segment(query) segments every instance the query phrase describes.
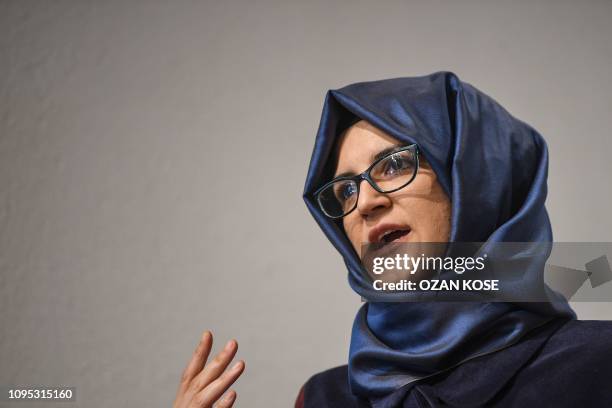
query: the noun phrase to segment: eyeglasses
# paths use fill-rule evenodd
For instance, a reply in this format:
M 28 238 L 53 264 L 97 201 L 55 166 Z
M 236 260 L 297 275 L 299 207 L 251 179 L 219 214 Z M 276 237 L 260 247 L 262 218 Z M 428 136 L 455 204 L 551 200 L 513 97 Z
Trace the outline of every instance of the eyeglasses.
M 357 207 L 361 181 L 366 180 L 377 191 L 381 193 L 390 193 L 403 188 L 413 181 L 417 173 L 419 165 L 417 144 L 412 145 L 400 147 L 379 158 L 372 163 L 369 168 L 362 173 L 354 176 L 344 176 L 338 177 L 325 184 L 314 193 L 320 208 L 326 216 L 335 219 L 345 217 Z

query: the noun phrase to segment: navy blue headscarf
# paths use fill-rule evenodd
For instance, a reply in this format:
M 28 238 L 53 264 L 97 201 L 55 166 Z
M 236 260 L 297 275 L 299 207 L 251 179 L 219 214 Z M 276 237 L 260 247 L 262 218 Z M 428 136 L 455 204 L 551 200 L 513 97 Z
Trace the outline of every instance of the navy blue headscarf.
M 544 205 L 547 192 L 548 153 L 544 139 L 535 129 L 514 117 L 493 99 L 450 72 L 437 72 L 430 75 L 357 83 L 327 93 L 304 190 L 304 201 L 323 231 L 342 256 L 349 271 L 349 283 L 357 293 L 367 298 L 369 284 L 358 256 L 343 230 L 340 222 L 329 219 L 320 210 L 313 195 L 314 191 L 332 178 L 335 165 L 332 151 L 341 132 L 358 120 L 365 120 L 402 142 L 416 144 L 437 175 L 438 181 L 452 202 L 450 242 L 552 242 L 550 222 Z M 399 388 L 458 365 L 470 359 L 500 350 L 518 342 L 527 333 L 555 319 L 575 318 L 575 314 L 562 298 L 547 302 L 530 303 L 486 302 L 367 302 L 359 310 L 353 326 L 349 358 L 349 380 L 352 393 L 369 400 L 376 406 L 387 406 Z M 541 279 L 543 264 L 525 272 L 525 279 Z M 395 294 L 388 294 L 390 301 Z

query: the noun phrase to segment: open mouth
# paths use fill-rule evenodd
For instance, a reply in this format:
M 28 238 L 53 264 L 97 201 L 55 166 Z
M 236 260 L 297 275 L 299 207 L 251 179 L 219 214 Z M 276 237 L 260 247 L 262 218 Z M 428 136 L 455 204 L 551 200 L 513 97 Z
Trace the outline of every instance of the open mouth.
M 388 231 L 383 234 L 379 238 L 379 242 L 382 243 L 391 243 L 400 239 L 408 234 L 409 234 L 410 230 L 408 229 L 402 229 L 400 230 L 394 230 Z
M 406 236 L 411 233 L 411 229 L 410 225 L 402 224 L 380 223 L 369 231 L 367 241 L 371 244 L 378 244 L 375 246 L 380 247 L 393 242 L 404 241 Z

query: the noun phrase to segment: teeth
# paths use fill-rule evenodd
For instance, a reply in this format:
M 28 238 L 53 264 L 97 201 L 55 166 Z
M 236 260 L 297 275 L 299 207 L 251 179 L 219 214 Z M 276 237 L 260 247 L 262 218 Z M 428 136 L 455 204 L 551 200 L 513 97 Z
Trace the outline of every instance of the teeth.
M 383 241 L 386 236 L 399 230 L 390 230 L 392 231 L 388 231 L 379 236 L 378 242 Z

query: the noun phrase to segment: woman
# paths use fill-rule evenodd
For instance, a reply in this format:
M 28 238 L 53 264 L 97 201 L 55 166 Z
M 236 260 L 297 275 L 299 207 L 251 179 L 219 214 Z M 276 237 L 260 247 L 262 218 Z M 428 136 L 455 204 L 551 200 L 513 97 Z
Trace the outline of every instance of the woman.
M 328 92 L 303 194 L 310 212 L 346 262 L 351 287 L 367 301 L 359 310 L 353 326 L 348 364 L 312 376 L 300 390 L 295 407 L 408 407 L 553 406 L 557 407 L 612 406 L 612 398 L 607 379 L 612 370 L 611 326 L 608 322 L 578 321 L 565 300 L 541 287 L 547 302 L 447 302 L 416 293 L 375 293 L 363 261 L 367 256 L 368 244 L 431 242 L 485 242 L 484 246 L 504 242 L 551 242 L 552 234 L 545 207 L 547 166 L 547 148 L 540 134 L 512 116 L 495 101 L 449 72 L 439 72 L 426 76 L 361 83 Z M 174 407 L 232 406 L 237 394 L 231 391 L 221 396 L 245 369 L 242 360 L 232 369 L 226 370 L 237 349 L 236 341 L 230 341 L 224 351 L 205 365 L 213 339 L 207 331 L 183 375 Z M 543 264 L 534 262 L 523 269 L 520 282 L 541 282 Z M 502 295 L 521 301 L 525 285 L 510 285 Z
M 565 300 L 541 287 L 547 302 L 439 302 L 416 293 L 375 294 L 362 264 L 362 243 L 384 242 L 484 242 L 486 246 L 502 242 L 551 242 L 553 235 L 544 205 L 548 162 L 546 144 L 536 130 L 512 116 L 494 100 L 449 72 L 438 72 L 427 76 L 358 83 L 327 94 L 303 196 L 314 218 L 343 257 L 349 271 L 349 282 L 355 291 L 370 301 L 361 307 L 354 322 L 348 364 L 312 376 L 299 392 L 296 407 L 326 407 L 535 406 L 612 406 L 612 390 L 607 384 L 612 368 L 612 325 L 608 322 L 578 321 Z M 543 264 L 534 262 L 522 271 L 522 282 L 541 282 Z M 502 295 L 519 301 L 524 294 L 519 285 L 509 286 Z M 399 174 L 396 179 L 376 175 Z M 396 302 L 400 295 L 412 301 Z

